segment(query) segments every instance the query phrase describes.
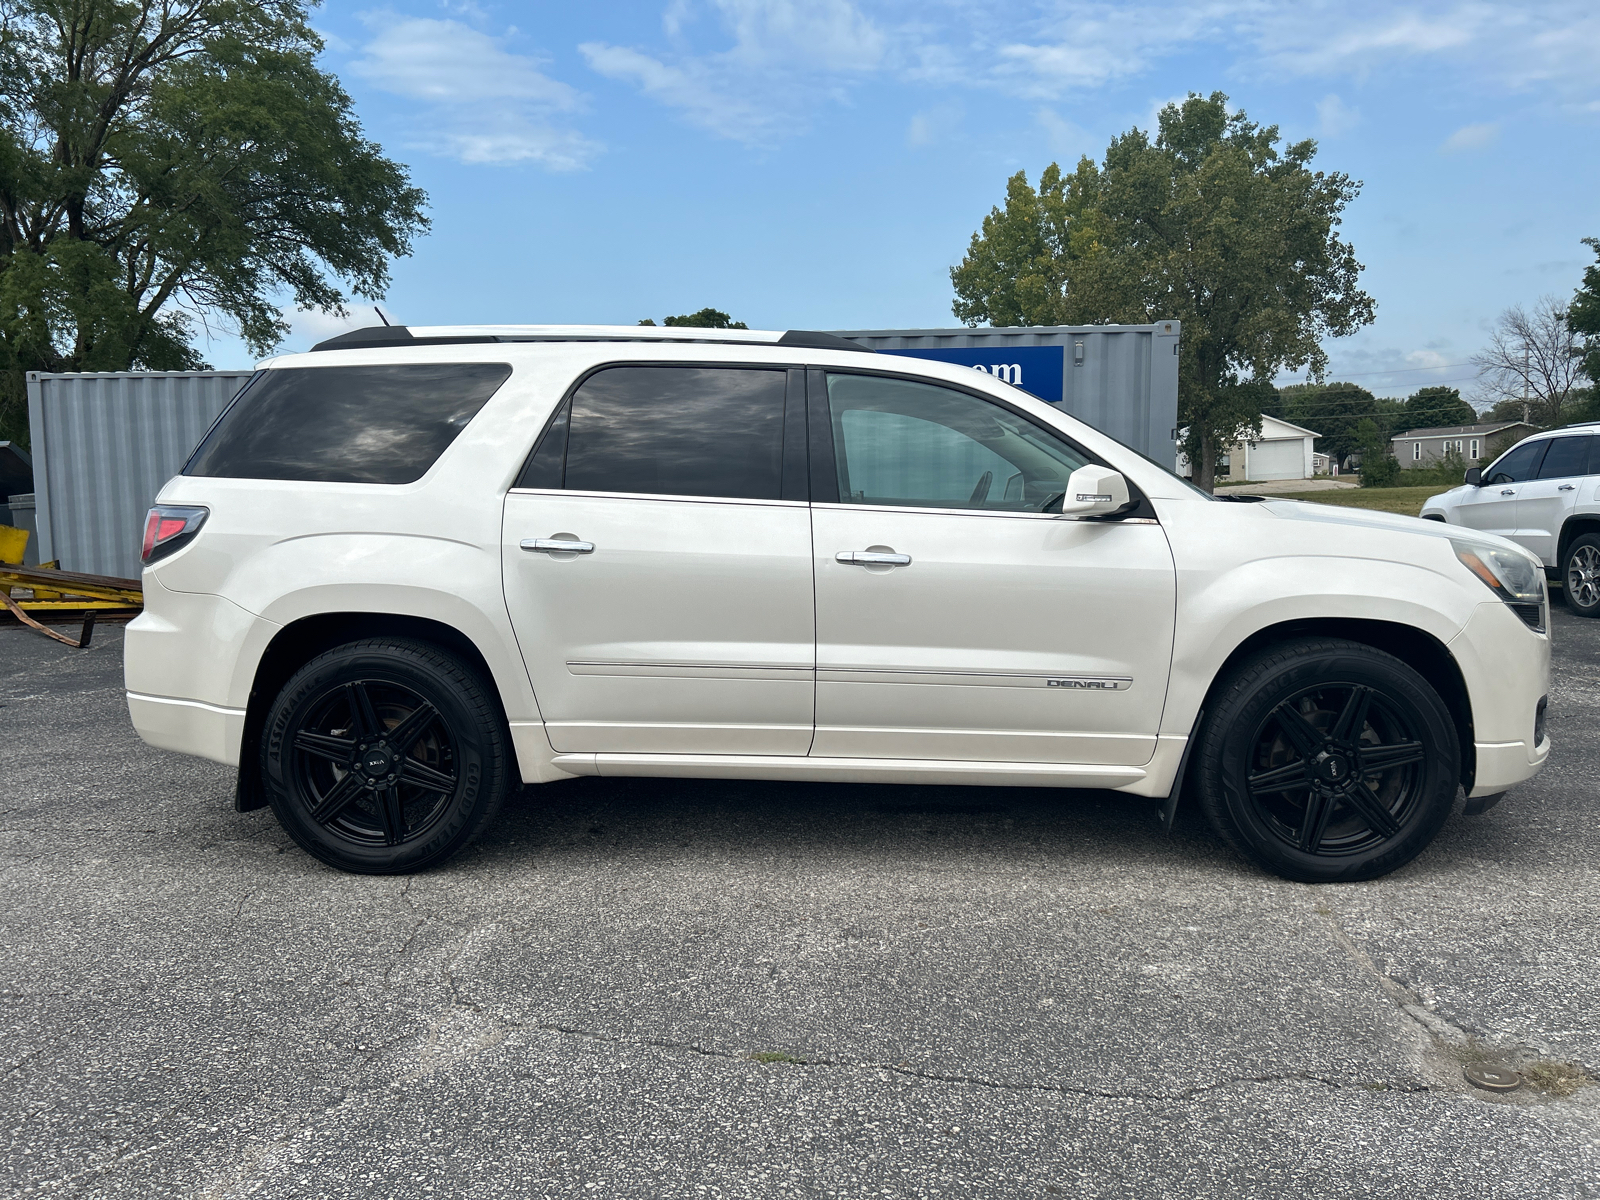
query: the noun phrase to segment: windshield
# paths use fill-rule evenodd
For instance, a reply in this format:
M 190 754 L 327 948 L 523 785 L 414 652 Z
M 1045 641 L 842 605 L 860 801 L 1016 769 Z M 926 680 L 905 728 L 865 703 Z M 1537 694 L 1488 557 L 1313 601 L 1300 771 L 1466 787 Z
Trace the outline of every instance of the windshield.
M 1118 445 L 1124 445 L 1129 451 L 1176 480 L 1198 496 L 1209 501 L 1214 501 L 1218 498 L 1207 492 L 1189 480 L 1179 475 L 1171 468 L 1143 453 L 1135 448 L 1119 442 Z

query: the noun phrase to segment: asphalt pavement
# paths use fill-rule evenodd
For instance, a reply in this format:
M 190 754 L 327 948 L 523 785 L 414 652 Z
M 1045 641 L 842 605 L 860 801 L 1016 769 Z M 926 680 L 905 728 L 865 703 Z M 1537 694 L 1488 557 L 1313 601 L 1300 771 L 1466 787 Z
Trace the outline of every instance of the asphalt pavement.
M 0 1191 L 16 1196 L 500 1197 L 1600 1196 L 1600 1086 L 1567 1087 L 1574 1068 L 1600 1074 L 1600 624 L 1556 611 L 1551 764 L 1483 817 L 1454 816 L 1432 848 L 1398 874 L 1367 884 L 1310 888 L 1263 875 L 1217 842 L 1191 808 L 1164 837 L 1150 803 L 1102 792 L 588 779 L 526 790 L 467 854 L 409 880 L 340 875 L 301 853 L 264 811 L 235 814 L 229 769 L 145 747 L 130 729 L 121 694 L 121 630 L 102 628 L 84 652 L 19 629 L 0 629 L 0 1071 Z M 1522 1068 L 1543 1083 L 1500 1096 L 1468 1087 L 1462 1065 L 1478 1060 Z

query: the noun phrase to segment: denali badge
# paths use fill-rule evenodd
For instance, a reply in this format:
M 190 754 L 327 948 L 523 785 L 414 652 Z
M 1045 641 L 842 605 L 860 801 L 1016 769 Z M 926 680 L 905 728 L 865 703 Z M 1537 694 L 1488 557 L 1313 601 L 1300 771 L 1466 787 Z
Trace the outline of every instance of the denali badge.
M 1125 690 L 1131 686 L 1132 679 L 1123 677 L 1069 677 L 1067 678 L 1046 678 L 1046 686 L 1052 688 L 1063 688 L 1104 691 L 1111 690 Z

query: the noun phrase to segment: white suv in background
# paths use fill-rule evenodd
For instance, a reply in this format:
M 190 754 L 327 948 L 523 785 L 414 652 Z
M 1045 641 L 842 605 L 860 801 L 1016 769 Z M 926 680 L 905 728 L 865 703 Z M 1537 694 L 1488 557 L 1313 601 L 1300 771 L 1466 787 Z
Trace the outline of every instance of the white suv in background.
M 1493 533 L 1517 542 L 1540 559 L 1549 579 L 1562 585 L 1569 609 L 1580 616 L 1600 617 L 1600 424 L 1581 424 L 1530 437 L 1508 449 L 1490 467 L 1468 469 L 1464 485 L 1427 500 L 1420 515 L 1426 518 Z
M 1100 788 L 1162 801 L 1167 821 L 1186 787 L 1222 836 L 1264 868 L 1306 882 L 1371 878 L 1412 860 L 1438 832 L 1462 786 L 1473 813 L 1546 762 L 1547 598 L 1540 563 L 1507 539 L 1419 520 L 1287 501 L 1222 502 L 1028 393 L 968 368 L 867 351 L 831 335 L 610 327 L 399 327 L 358 331 L 263 365 L 160 495 L 145 532 L 145 612 L 127 629 L 126 684 L 133 724 L 149 743 L 238 765 L 238 809 L 270 805 L 294 841 L 329 864 L 359 872 L 405 872 L 442 862 L 484 828 L 509 791 L 586 775 Z

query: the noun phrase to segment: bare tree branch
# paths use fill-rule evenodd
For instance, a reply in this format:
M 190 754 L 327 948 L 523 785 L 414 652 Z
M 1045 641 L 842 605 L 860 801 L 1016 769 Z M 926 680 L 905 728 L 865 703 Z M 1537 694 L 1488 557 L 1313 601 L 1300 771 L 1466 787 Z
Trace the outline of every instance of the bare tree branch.
M 1575 401 L 1574 390 L 1581 385 L 1581 347 L 1567 323 L 1567 305 L 1557 297 L 1545 296 L 1536 302 L 1531 312 L 1516 304 L 1502 313 L 1490 337 L 1489 345 L 1472 359 L 1488 399 L 1495 402 L 1527 399 L 1527 420 L 1548 427 L 1561 425 Z

